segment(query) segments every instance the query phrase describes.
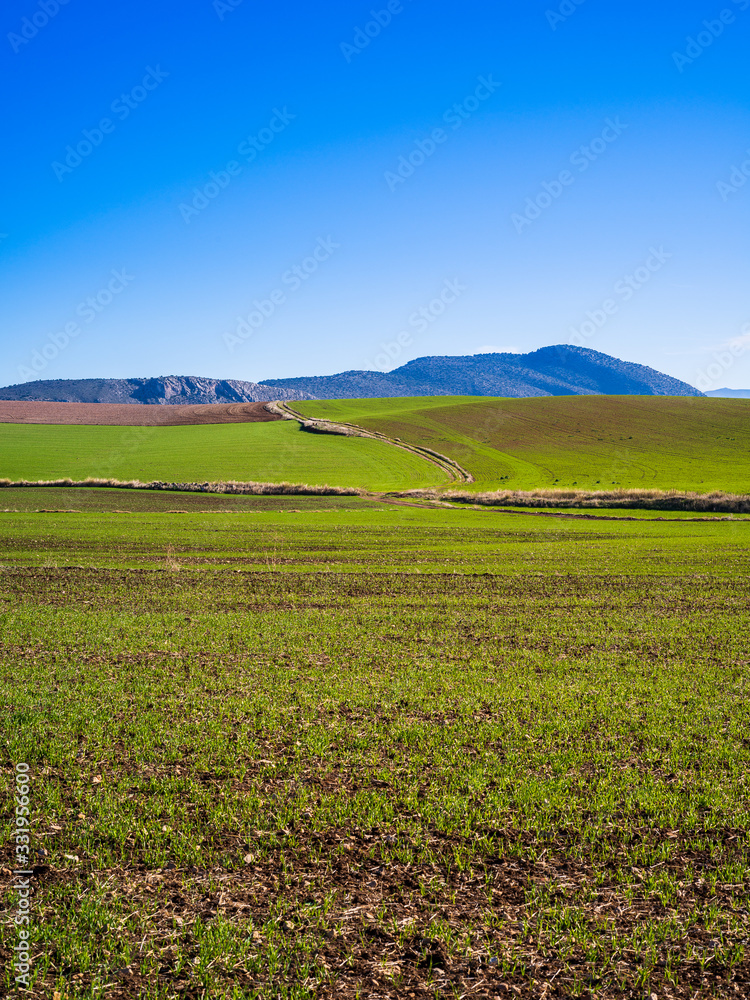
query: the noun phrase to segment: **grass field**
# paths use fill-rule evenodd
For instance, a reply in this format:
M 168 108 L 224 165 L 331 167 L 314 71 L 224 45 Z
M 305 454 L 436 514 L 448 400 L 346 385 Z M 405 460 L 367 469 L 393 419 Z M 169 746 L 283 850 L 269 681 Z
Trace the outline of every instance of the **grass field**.
M 647 397 L 578 396 L 517 399 L 493 399 L 472 397 L 342 400 L 295 403 L 294 408 L 308 416 L 350 422 L 448 455 L 474 475 L 474 489 L 536 489 L 547 487 L 593 489 L 610 489 L 614 486 L 691 490 L 702 493 L 716 489 L 743 494 L 750 493 L 750 463 L 737 458 L 750 454 L 750 400 L 677 397 Z
M 352 423 L 449 456 L 475 477 L 469 491 L 504 490 L 648 488 L 750 494 L 750 466 L 736 457 L 750 453 L 750 401 L 729 399 L 582 396 L 523 399 L 492 399 L 471 397 L 314 401 L 294 405 L 304 415 Z M 301 432 L 294 421 L 210 426 L 152 427 L 68 426 L 0 424 L 0 478 L 33 480 L 102 478 L 178 481 L 304 482 L 379 491 L 453 486 L 448 474 L 418 455 L 371 439 Z
M 457 997 L 742 998 L 750 994 L 750 787 L 749 530 L 743 522 L 601 522 L 477 511 L 364 506 L 345 497 L 349 509 L 256 509 L 254 513 L 0 514 L 2 781 L 8 794 L 16 762 L 29 763 L 35 866 L 32 933 L 33 998 L 250 998 Z M 14 934 L 4 920 L 1 939 L 6 993 Z M 10 844 L 12 812 L 2 814 L 2 845 Z M 1 855 L 6 883 L 12 862 L 9 845 Z M 16 897 L 7 891 L 2 905 L 10 916 Z
M 295 422 L 279 421 L 267 423 L 164 427 L 69 426 L 0 424 L 0 478 L 38 480 L 65 478 L 82 480 L 88 477 L 125 480 L 194 482 L 219 481 L 304 482 L 319 485 L 354 486 L 376 490 L 400 489 L 444 484 L 448 478 L 433 464 L 408 452 L 374 440 L 303 433 Z

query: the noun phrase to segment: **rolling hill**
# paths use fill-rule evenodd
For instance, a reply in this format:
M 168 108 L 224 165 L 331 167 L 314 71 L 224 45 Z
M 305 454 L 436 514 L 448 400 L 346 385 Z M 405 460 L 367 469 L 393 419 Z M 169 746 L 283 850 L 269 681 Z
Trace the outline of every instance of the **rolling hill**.
M 702 493 L 718 490 L 750 494 L 750 400 L 665 397 L 581 396 L 526 399 L 429 398 L 315 401 L 294 404 L 294 409 L 308 417 L 351 423 L 447 455 L 473 475 L 475 481 L 468 490 L 566 488 L 603 490 L 615 487 L 693 490 Z
M 439 468 L 423 458 L 376 440 L 304 433 L 296 423 L 281 420 L 272 422 L 192 426 L 57 426 L 33 424 L 0 424 L 0 478 L 12 480 L 99 479 L 183 482 L 287 482 L 386 490 L 445 485 L 447 477 Z
M 750 493 L 750 399 L 589 395 L 533 398 L 423 397 L 293 402 L 290 406 L 304 417 L 351 423 L 410 445 L 445 454 L 475 478 L 468 490 L 566 488 L 597 490 L 639 488 Z M 192 482 L 224 481 L 289 482 L 383 490 L 452 486 L 451 475 L 419 456 L 380 440 L 299 431 L 301 425 L 288 419 L 265 422 L 186 426 L 72 426 L 0 423 L 0 478 L 30 480 L 103 478 Z

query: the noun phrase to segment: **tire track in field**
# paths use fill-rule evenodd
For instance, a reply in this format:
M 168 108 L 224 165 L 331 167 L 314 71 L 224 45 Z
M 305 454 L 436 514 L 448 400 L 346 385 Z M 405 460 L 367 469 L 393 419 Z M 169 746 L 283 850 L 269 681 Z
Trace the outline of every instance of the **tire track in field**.
M 408 452 L 429 462 L 448 475 L 453 482 L 470 483 L 474 482 L 474 477 L 454 460 L 438 452 L 389 437 L 379 432 L 366 429 L 358 425 L 340 421 L 333 421 L 322 418 L 310 419 L 292 408 L 289 404 L 282 402 L 266 404 L 270 412 L 282 415 L 287 419 L 295 419 L 303 427 L 313 426 L 323 433 L 341 433 L 341 429 L 351 432 L 351 436 L 373 439 Z

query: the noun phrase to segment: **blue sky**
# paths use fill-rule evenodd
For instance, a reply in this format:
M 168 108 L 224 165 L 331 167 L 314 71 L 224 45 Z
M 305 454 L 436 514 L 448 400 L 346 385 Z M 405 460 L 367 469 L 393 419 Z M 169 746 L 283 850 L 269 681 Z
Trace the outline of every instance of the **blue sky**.
M 35 379 L 189 374 L 250 380 L 397 366 L 415 357 L 575 343 L 660 369 L 704 388 L 750 386 L 750 306 L 747 277 L 750 210 L 750 118 L 747 71 L 750 0 L 582 0 L 496 0 L 293 3 L 288 0 L 66 0 L 11 0 L 3 7 L 0 58 L 5 104 L 0 218 L 2 385 Z

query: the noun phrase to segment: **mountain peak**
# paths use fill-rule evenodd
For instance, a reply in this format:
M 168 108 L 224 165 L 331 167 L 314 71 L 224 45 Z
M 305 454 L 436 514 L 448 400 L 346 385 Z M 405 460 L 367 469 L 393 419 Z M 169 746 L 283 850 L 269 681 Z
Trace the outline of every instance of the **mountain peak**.
M 592 394 L 701 396 L 701 392 L 692 386 L 646 366 L 624 361 L 588 348 L 562 344 L 542 348 L 526 354 L 499 353 L 468 356 L 428 356 L 417 358 L 390 372 L 350 371 L 331 376 L 267 380 L 261 383 L 275 388 L 306 391 L 319 398 L 351 398 L 381 396 L 464 395 L 513 397 Z

